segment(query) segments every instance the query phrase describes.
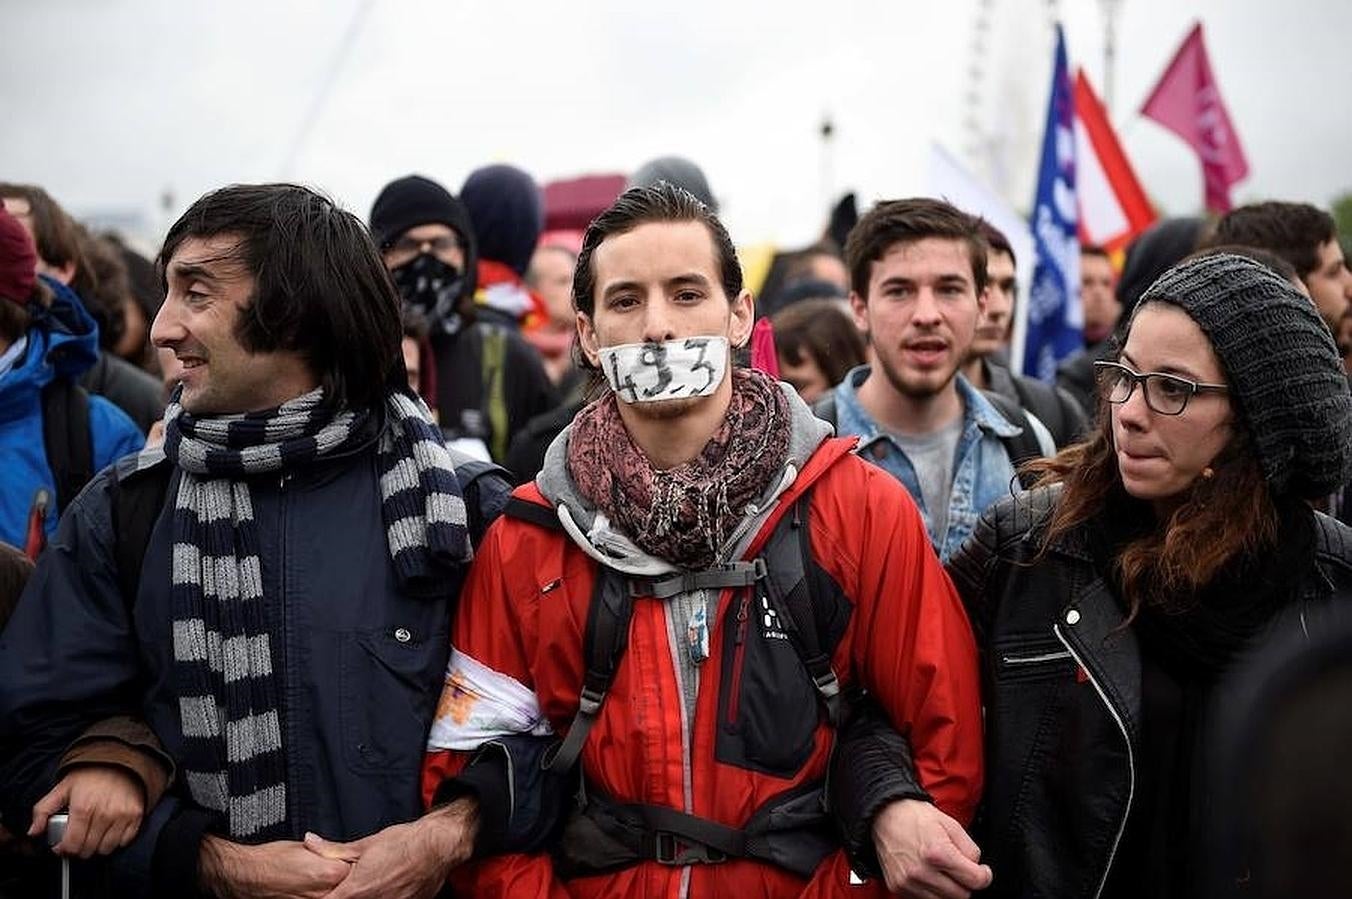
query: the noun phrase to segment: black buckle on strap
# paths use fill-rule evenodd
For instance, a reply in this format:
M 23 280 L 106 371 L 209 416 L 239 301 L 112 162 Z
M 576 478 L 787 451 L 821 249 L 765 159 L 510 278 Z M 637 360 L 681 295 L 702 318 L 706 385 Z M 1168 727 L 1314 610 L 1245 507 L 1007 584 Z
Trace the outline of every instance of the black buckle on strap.
M 665 599 L 679 594 L 693 592 L 697 590 L 715 590 L 748 587 L 766 578 L 768 574 L 768 566 L 763 558 L 758 557 L 750 562 L 736 562 L 717 565 L 706 570 L 678 573 L 655 578 L 632 578 L 628 580 L 629 595 L 635 598 L 650 595 L 657 599 Z
M 654 860 L 663 865 L 670 866 L 681 866 L 693 864 L 715 864 L 727 861 L 728 855 L 701 843 L 691 842 L 676 834 L 666 831 L 655 831 L 654 836 Z

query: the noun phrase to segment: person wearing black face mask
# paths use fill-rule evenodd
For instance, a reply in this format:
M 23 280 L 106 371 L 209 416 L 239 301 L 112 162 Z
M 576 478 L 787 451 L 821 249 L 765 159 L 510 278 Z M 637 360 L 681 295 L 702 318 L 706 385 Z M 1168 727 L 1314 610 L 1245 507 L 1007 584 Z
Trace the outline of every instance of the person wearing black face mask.
M 413 258 L 391 269 L 390 274 L 409 312 L 425 320 L 429 327 L 444 333 L 456 333 L 465 322 L 458 309 L 465 282 L 463 268 L 443 259 L 449 255 L 463 255 L 463 246 L 459 238 L 453 235 L 438 235 L 430 238 L 414 237 L 407 234 L 397 240 L 386 255 L 393 256 L 414 252 Z M 415 229 L 446 227 L 433 223 Z
M 478 261 L 474 232 L 466 207 L 440 184 L 419 175 L 409 175 L 385 185 L 371 209 L 370 228 L 404 304 L 405 319 L 424 323 L 429 336 L 423 347 L 422 367 L 428 374 L 420 384 L 436 383 L 434 394 L 423 397 L 436 411 L 449 443 L 477 457 L 502 462 L 512 435 L 533 416 L 556 405 L 554 391 L 537 354 L 514 331 L 477 317 L 474 299 Z

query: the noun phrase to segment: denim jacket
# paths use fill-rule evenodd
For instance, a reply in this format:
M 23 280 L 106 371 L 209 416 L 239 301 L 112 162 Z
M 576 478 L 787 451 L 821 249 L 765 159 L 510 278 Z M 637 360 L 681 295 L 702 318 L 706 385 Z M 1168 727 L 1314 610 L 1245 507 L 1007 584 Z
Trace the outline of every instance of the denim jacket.
M 877 424 L 859 402 L 856 389 L 870 376 L 870 366 L 863 365 L 852 369 L 834 390 L 837 413 L 837 433 L 842 436 L 858 435 L 860 440 L 857 451 L 862 457 L 892 474 L 906 487 L 920 509 L 932 543 L 941 560 L 946 560 L 971 534 L 981 514 L 998 499 L 1018 490 L 1015 471 L 1001 438 L 1021 433 L 1021 429 L 1004 418 L 989 401 L 960 374 L 956 376 L 956 385 L 964 407 L 962 431 L 957 446 L 946 533 L 937 535 L 933 529 L 933 517 L 927 509 L 913 465 L 894 438 Z

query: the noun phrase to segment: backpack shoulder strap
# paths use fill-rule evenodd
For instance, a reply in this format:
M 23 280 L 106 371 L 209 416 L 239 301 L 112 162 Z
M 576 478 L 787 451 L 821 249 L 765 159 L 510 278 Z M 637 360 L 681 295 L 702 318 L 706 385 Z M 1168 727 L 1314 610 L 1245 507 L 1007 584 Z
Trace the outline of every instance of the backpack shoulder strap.
M 564 739 L 542 764 L 544 768 L 558 774 L 567 774 L 576 763 L 612 682 L 620 660 L 627 648 L 628 634 L 633 611 L 634 598 L 627 582 L 620 574 L 604 566 L 598 566 L 596 583 L 589 609 L 584 638 L 585 673 L 577 712 Z
M 486 518 L 480 494 L 480 480 L 487 476 L 496 475 L 509 485 L 511 481 L 508 471 L 500 465 L 474 458 L 451 447 L 447 447 L 452 457 L 456 478 L 464 500 L 472 545 L 477 548 L 486 530 L 496 516 L 496 506 Z
M 1028 391 L 1028 387 L 1021 378 L 1011 374 L 1011 379 L 1017 399 L 1017 406 L 1023 411 L 1033 406 L 1033 401 Z M 988 399 L 992 396 L 1001 396 L 1002 400 L 1008 398 L 991 390 L 982 392 Z M 1005 409 L 1001 408 L 1002 414 Z
M 776 608 L 786 613 L 790 639 L 812 679 L 833 726 L 841 723 L 842 699 L 839 681 L 831 663 L 829 629 L 824 603 L 816 596 L 807 572 L 808 561 L 811 557 L 809 514 L 812 492 L 810 488 L 796 500 L 792 509 L 779 521 L 762 554 L 768 570 L 767 589 Z
M 1022 463 L 1043 457 L 1043 451 L 1025 410 L 1000 394 L 988 391 L 981 391 L 982 395 L 1010 422 L 1021 429 L 1019 434 L 1000 437 L 1011 462 L 1017 470 Z M 1026 474 L 1019 473 L 1020 484 L 1026 489 L 1032 485 Z
M 633 598 L 623 578 L 607 567 L 598 565 L 583 641 L 585 672 L 577 711 L 565 737 L 543 760 L 542 768 L 560 774 L 567 774 L 577 762 L 588 734 L 595 721 L 627 644 L 629 624 L 632 617 Z M 513 495 L 508 498 L 503 510 L 503 515 L 552 531 L 561 532 L 565 529 L 552 508 Z
M 833 428 L 838 428 L 838 412 L 834 389 L 826 392 L 812 407 L 812 411 L 815 416 L 831 424 Z
M 115 471 L 110 488 L 110 507 L 113 526 L 114 552 L 120 591 L 129 613 L 134 606 L 140 583 L 144 557 L 151 533 L 165 503 L 174 468 L 167 460 L 162 459 L 149 467 L 125 469 L 120 465 Z
M 790 639 L 811 677 L 833 725 L 840 723 L 842 700 L 839 682 L 833 669 L 828 646 L 830 628 L 807 575 L 806 562 L 811 553 L 808 520 L 811 490 L 804 493 L 775 528 L 761 557 L 753 561 L 733 563 L 698 572 L 686 572 L 655 579 L 630 579 L 604 566 L 599 566 L 584 637 L 585 672 L 578 710 L 564 740 L 544 763 L 544 768 L 564 774 L 575 765 L 607 693 L 626 647 L 635 598 L 643 595 L 660 599 L 697 589 L 767 589 L 776 608 L 786 611 Z M 503 514 L 554 530 L 563 529 L 552 509 L 512 496 Z
M 563 531 L 563 526 L 553 509 L 512 495 L 507 501 L 502 514 L 506 516 L 527 522 L 554 531 Z
M 507 331 L 498 327 L 490 327 L 484 331 L 481 356 L 483 387 L 483 408 L 487 422 L 490 438 L 487 442 L 494 459 L 505 459 L 508 446 L 509 419 L 505 393 L 505 376 Z
M 41 395 L 43 422 L 44 444 L 48 463 L 54 478 L 57 511 L 62 513 L 74 498 L 93 477 L 93 459 L 92 436 L 89 420 L 89 396 L 83 388 L 70 379 L 57 377 L 42 389 Z

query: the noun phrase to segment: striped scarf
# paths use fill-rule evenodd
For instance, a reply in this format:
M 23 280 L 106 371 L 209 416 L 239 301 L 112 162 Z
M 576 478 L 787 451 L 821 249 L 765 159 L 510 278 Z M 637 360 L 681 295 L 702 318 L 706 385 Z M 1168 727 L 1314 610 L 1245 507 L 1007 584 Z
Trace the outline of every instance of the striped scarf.
M 257 841 L 289 835 L 287 782 L 274 656 L 278 648 L 276 631 L 269 627 L 249 481 L 250 476 L 288 473 L 319 459 L 360 446 L 380 423 L 370 411 L 334 410 L 323 405 L 320 389 L 266 412 L 198 419 L 182 409 L 176 396 L 167 409 L 164 452 L 182 471 L 173 517 L 172 594 L 174 674 L 184 746 L 181 768 L 194 802 L 225 815 L 229 837 Z M 413 594 L 431 594 L 443 588 L 445 567 L 471 558 L 466 512 L 451 458 L 425 406 L 414 395 L 401 391 L 387 394 L 378 446 L 382 516 L 392 561 L 402 588 Z

